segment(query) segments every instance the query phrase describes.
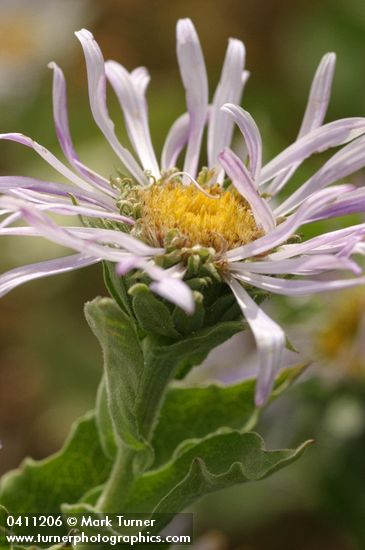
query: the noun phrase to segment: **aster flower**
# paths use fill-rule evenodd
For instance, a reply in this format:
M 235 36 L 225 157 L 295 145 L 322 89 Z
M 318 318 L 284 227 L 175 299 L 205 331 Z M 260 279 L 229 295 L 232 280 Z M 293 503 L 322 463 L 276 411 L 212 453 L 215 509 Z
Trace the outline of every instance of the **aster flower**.
M 350 184 L 334 184 L 365 165 L 365 118 L 347 118 L 323 125 L 328 104 L 335 63 L 335 54 L 325 54 L 314 77 L 303 121 L 296 141 L 266 165 L 262 167 L 262 141 L 259 130 L 251 115 L 238 105 L 249 74 L 244 70 L 245 50 L 241 41 L 230 39 L 219 83 L 210 105 L 205 63 L 197 34 L 191 20 L 183 19 L 177 24 L 177 57 L 186 94 L 187 111 L 172 125 L 163 147 L 161 163 L 157 161 L 149 131 L 146 97 L 149 75 L 142 66 L 130 72 L 115 61 L 105 61 L 91 33 L 84 29 L 76 34 L 84 50 L 87 69 L 90 105 L 94 120 L 130 175 L 107 179 L 84 165 L 74 149 L 68 125 L 65 78 L 60 68 L 52 62 L 54 117 L 57 135 L 70 168 L 33 140 L 20 134 L 1 134 L 0 138 L 15 141 L 33 149 L 67 180 L 67 184 L 14 176 L 0 177 L 1 235 L 41 236 L 75 250 L 77 254 L 12 270 L 0 277 L 0 294 L 4 294 L 18 285 L 29 280 L 79 268 L 103 260 L 114 262 L 119 276 L 134 270 L 149 276 L 151 290 L 190 313 L 194 311 L 195 287 L 216 281 L 229 285 L 256 339 L 260 366 L 256 395 L 256 405 L 262 405 L 269 395 L 285 346 L 285 332 L 259 307 L 254 298 L 254 289 L 286 295 L 300 295 L 344 288 L 365 282 L 351 254 L 363 252 L 361 242 L 365 229 L 365 224 L 325 233 L 303 242 L 290 242 L 300 227 L 313 221 L 365 210 L 365 189 L 356 189 Z M 313 154 L 337 146 L 343 146 L 308 180 L 283 201 L 280 193 L 302 162 Z M 113 87 L 123 112 L 128 134 L 137 158 L 118 141 L 106 104 L 106 81 Z M 247 159 L 240 159 L 230 148 L 235 124 L 243 135 L 247 150 Z M 83 226 L 60 226 L 50 217 L 52 213 L 81 217 L 88 222 Z M 203 134 L 206 127 L 208 168 L 199 168 Z M 186 148 L 183 165 L 175 167 L 184 148 Z M 342 270 L 353 274 L 339 279 L 336 273 Z M 26 222 L 26 226 L 13 225 L 20 219 Z M 318 277 L 330 271 L 331 279 Z

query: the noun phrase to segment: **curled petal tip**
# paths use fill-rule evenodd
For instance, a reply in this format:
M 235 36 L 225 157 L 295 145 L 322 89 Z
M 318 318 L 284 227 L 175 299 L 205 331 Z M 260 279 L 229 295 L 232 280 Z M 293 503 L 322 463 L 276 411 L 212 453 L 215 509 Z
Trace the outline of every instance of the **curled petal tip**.
M 95 42 L 95 39 L 92 33 L 88 30 L 84 28 L 83 28 L 78 31 L 75 31 L 75 35 L 81 42 L 84 40 L 86 40 L 90 42 Z
M 177 25 L 177 38 L 180 43 L 184 43 L 189 42 L 196 41 L 197 35 L 194 24 L 190 18 L 186 18 L 178 20 Z
M 234 50 L 236 54 L 241 56 L 244 57 L 246 51 L 244 43 L 240 40 L 239 39 L 230 37 L 228 40 L 228 46 L 229 50 Z
M 229 37 L 228 39 L 228 43 L 231 44 L 235 44 L 240 47 L 244 48 L 244 43 L 240 40 L 236 38 L 232 37 Z
M 223 112 L 221 113 L 225 113 L 229 115 L 231 114 L 231 109 L 229 107 L 229 103 L 225 103 L 225 104 L 221 106 L 219 110 Z
M 91 37 L 93 37 L 92 33 L 87 29 L 86 28 L 82 28 L 80 29 L 73 34 L 78 35 L 83 35 Z
M 232 108 L 232 104 L 228 103 L 226 103 L 220 107 L 220 110 L 227 113 L 231 113 Z
M 337 57 L 335 52 L 329 52 L 325 54 L 324 58 L 328 60 L 329 61 L 334 62 L 336 61 L 336 57 Z

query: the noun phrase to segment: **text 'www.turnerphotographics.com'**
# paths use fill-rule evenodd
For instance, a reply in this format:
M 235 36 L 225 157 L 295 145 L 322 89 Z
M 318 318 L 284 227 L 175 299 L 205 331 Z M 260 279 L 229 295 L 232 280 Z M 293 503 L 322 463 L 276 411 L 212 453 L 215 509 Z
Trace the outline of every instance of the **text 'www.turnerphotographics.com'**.
M 92 544 L 127 545 L 132 546 L 142 544 L 183 544 L 190 545 L 193 541 L 193 514 L 179 514 L 161 531 L 159 527 L 172 518 L 162 514 L 154 514 L 153 516 L 145 514 L 75 514 L 64 516 L 60 515 L 20 514 L 18 515 L 8 515 L 2 522 L 0 529 L 0 544 L 36 544 L 42 547 L 51 544 Z

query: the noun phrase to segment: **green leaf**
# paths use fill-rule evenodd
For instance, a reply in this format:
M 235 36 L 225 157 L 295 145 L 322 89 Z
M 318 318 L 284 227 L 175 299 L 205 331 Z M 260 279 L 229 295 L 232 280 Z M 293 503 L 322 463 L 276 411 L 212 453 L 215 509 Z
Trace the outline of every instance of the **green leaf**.
M 239 383 L 226 386 L 217 383 L 199 387 L 189 387 L 173 386 L 168 390 L 152 440 L 155 456 L 153 467 L 156 468 L 171 458 L 174 450 L 185 440 L 204 437 L 222 427 L 226 427 L 240 429 L 240 431 L 252 429 L 258 419 L 259 411 L 255 406 L 254 400 L 256 379 L 249 379 Z M 273 395 L 277 396 L 293 382 L 303 371 L 306 365 L 299 365 L 282 371 L 276 379 Z
M 98 430 L 100 442 L 104 453 L 108 458 L 113 459 L 116 453 L 117 449 L 113 425 L 109 408 L 106 386 L 104 376 L 101 381 L 98 389 L 96 401 L 95 418 Z
M 223 426 L 240 429 L 250 420 L 255 410 L 254 400 L 255 380 L 251 379 L 241 383 L 229 386 L 224 386 L 216 384 L 211 384 L 205 387 L 171 387 L 167 394 L 153 438 L 152 443 L 155 453 L 154 467 L 158 467 L 170 459 L 173 452 L 184 440 L 195 438 L 201 438 Z
M 26 460 L 19 469 L 7 474 L 1 479 L 0 488 L 0 503 L 14 514 L 30 513 L 50 514 L 59 512 L 61 504 L 67 502 L 72 503 L 78 501 L 87 490 L 105 482 L 110 472 L 111 464 L 104 454 L 100 445 L 94 415 L 90 413 L 75 423 L 69 438 L 63 448 L 57 453 L 43 461 Z
M 227 311 L 230 311 L 237 304 L 234 295 L 230 293 L 218 297 L 208 309 L 206 316 L 207 322 L 211 325 L 221 321 L 223 316 L 223 315 L 227 315 Z M 238 315 L 236 310 L 236 319 Z
M 271 400 L 275 399 L 290 387 L 297 379 L 308 367 L 310 363 L 304 363 L 289 367 L 281 370 L 275 381 L 274 387 L 271 394 Z
M 98 298 L 84 305 L 86 318 L 91 328 L 98 339 L 103 351 L 105 381 L 109 406 L 115 434 L 119 442 L 123 442 L 137 450 L 141 450 L 146 446 L 140 434 L 135 409 L 136 398 L 144 368 L 143 355 L 134 321 L 123 312 L 112 299 Z
M 193 333 L 199 330 L 203 327 L 205 315 L 205 311 L 204 304 L 196 301 L 195 308 L 195 312 L 191 315 L 187 315 L 181 308 L 177 307 L 174 309 L 173 316 L 173 320 L 176 328 L 179 333 L 183 336 L 188 336 Z
M 156 533 L 165 526 L 175 514 L 182 511 L 198 499 L 211 492 L 249 481 L 256 481 L 265 478 L 299 458 L 311 441 L 308 441 L 295 449 L 269 451 L 265 450 L 262 438 L 256 433 L 243 433 L 232 430 L 222 430 L 201 440 L 191 441 L 189 445 L 181 448 L 164 467 L 145 473 L 135 480 L 131 490 L 123 508 L 125 514 L 141 513 L 151 515 L 156 521 L 155 527 L 149 530 Z M 64 506 L 63 510 L 69 514 L 84 512 L 97 513 L 93 506 L 82 504 Z
M 264 478 L 294 461 L 301 455 L 310 442 L 305 443 L 296 449 L 271 451 L 265 450 L 262 438 L 257 433 L 241 433 L 237 431 L 226 430 L 222 432 L 211 435 L 204 439 L 197 441 L 188 448 L 175 454 L 172 460 L 162 468 L 146 473 L 136 481 L 125 508 L 128 513 L 138 512 L 172 514 L 180 512 L 196 500 L 211 492 L 248 481 L 256 481 Z
M 123 311 L 128 315 L 133 315 L 131 304 L 130 296 L 128 294 L 128 289 L 126 283 L 126 278 L 118 276 L 116 273 L 116 267 L 115 263 L 104 261 L 103 264 L 103 272 L 105 285 L 109 292 L 111 296 Z
M 232 322 L 234 321 L 218 323 L 211 327 L 205 327 L 195 333 L 191 336 L 178 343 L 173 351 L 181 353 L 181 360 L 176 371 L 175 378 L 179 380 L 183 379 L 194 366 L 200 365 L 212 350 L 216 347 L 228 340 L 233 336 L 244 329 L 244 324 L 240 321 Z
M 145 332 L 159 335 L 174 339 L 175 340 L 181 336 L 175 329 L 169 309 L 161 300 L 156 298 L 150 290 L 147 288 L 138 292 L 133 298 L 133 309 L 139 324 Z

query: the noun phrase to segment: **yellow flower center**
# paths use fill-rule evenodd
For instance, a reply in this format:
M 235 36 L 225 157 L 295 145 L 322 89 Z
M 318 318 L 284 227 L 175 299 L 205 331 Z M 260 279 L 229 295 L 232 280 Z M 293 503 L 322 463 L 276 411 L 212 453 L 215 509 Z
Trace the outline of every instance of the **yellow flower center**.
M 190 247 L 197 245 L 212 247 L 219 252 L 245 244 L 261 236 L 262 232 L 256 225 L 251 209 L 245 200 L 234 190 L 224 190 L 218 185 L 213 185 L 206 189 L 212 197 L 206 195 L 192 184 L 184 185 L 181 182 L 158 182 L 139 192 L 142 206 L 142 216 L 140 221 L 143 234 L 149 241 L 156 245 L 163 246 L 166 235 L 172 230 L 177 230 L 183 239 L 183 246 Z

